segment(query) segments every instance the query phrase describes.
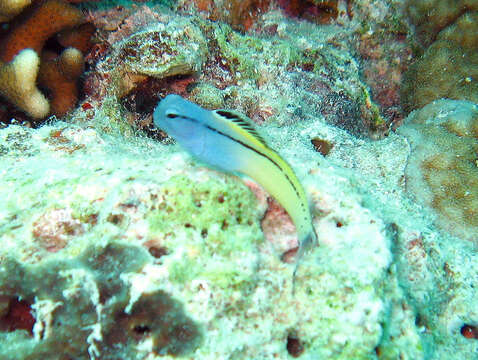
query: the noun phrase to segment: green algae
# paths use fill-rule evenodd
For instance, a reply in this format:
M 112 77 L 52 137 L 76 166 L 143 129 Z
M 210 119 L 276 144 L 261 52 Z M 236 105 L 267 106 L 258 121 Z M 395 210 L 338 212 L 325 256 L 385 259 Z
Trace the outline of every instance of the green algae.
M 229 25 L 223 24 L 210 24 L 213 44 L 217 44 L 220 56 L 225 60 L 230 69 L 231 73 L 240 78 L 247 79 L 258 79 L 260 75 L 256 68 L 259 61 L 267 65 L 285 67 L 290 64 L 299 63 L 301 58 L 299 50 L 288 42 L 281 39 L 267 39 L 241 34 L 233 30 Z
M 241 182 L 227 179 L 223 181 L 214 179 L 202 182 L 196 182 L 185 176 L 177 176 L 170 179 L 163 188 L 162 193 L 158 195 L 160 200 L 148 218 L 152 232 L 166 232 L 171 231 L 179 225 L 202 231 L 203 224 L 214 224 L 225 227 L 233 226 L 239 224 L 252 224 L 257 216 L 247 204 L 254 204 L 255 200 L 253 196 Z

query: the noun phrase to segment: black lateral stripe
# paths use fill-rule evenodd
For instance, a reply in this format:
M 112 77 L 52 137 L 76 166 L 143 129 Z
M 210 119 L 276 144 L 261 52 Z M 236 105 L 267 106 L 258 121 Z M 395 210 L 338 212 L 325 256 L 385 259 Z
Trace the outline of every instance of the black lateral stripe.
M 242 120 L 235 115 L 230 113 L 230 112 L 218 110 L 219 111 L 216 111 L 218 114 L 228 119 L 234 119 L 234 120 L 243 122 Z
M 268 147 L 266 141 L 262 137 L 256 130 L 254 126 L 248 121 L 240 116 L 240 115 L 223 110 L 216 110 L 211 112 L 217 115 L 221 118 L 228 120 L 237 125 L 251 134 L 265 146 Z
M 268 156 L 252 147 L 233 137 L 218 130 L 206 125 L 207 128 L 240 144 L 245 147 L 266 158 L 274 164 L 285 176 L 290 184 L 293 188 L 298 198 L 300 199 L 300 196 L 298 191 L 296 187 L 289 177 L 287 173 L 285 172 L 281 166 Z
M 259 155 L 266 158 L 270 161 L 283 173 L 290 184 L 293 188 L 298 198 L 300 199 L 300 195 L 297 188 L 296 187 L 289 177 L 287 173 L 283 170 L 281 166 L 272 159 L 265 154 L 248 145 L 237 139 L 214 128 L 210 127 L 211 126 L 201 124 L 210 130 L 218 134 L 226 137 L 233 141 L 234 141 L 249 149 L 253 151 Z M 196 119 L 178 115 L 178 117 L 180 117 L 186 120 L 187 120 L 198 123 Z

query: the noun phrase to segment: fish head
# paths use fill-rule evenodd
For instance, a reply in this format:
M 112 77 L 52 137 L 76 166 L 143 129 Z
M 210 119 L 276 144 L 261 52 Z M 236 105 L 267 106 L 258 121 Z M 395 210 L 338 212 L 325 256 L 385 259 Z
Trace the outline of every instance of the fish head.
M 153 119 L 155 126 L 165 131 L 172 137 L 179 141 L 182 139 L 189 139 L 196 133 L 199 122 L 198 115 L 204 110 L 197 105 L 184 99 L 180 95 L 170 94 L 160 101 L 155 110 L 153 115 Z
M 211 116 L 208 111 L 176 94 L 170 94 L 160 101 L 155 110 L 153 116 L 154 125 L 164 131 L 192 153 L 198 155 L 203 152 L 205 128 L 204 124 L 207 118 Z

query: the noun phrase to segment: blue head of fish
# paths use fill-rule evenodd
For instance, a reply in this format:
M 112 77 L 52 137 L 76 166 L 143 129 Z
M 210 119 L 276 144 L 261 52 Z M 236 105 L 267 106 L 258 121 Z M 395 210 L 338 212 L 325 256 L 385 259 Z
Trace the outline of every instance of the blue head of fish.
M 153 115 L 153 119 L 155 126 L 163 130 L 190 152 L 196 155 L 200 155 L 203 151 L 204 147 L 204 137 L 207 130 L 204 124 L 210 114 L 210 112 L 187 100 L 178 95 L 172 94 L 167 96 L 158 103 Z

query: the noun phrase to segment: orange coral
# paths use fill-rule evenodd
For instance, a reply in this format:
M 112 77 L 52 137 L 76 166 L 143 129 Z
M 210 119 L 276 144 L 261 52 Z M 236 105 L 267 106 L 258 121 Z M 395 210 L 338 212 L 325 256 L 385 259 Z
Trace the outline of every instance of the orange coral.
M 39 54 L 46 40 L 65 28 L 77 26 L 83 22 L 83 16 L 80 10 L 60 0 L 48 0 L 41 3 L 35 8 L 30 16 L 22 22 L 12 28 L 8 35 L 3 39 L 0 56 L 4 62 L 9 62 L 22 50 L 28 48 L 32 49 Z
M 51 102 L 50 103 L 50 112 L 58 116 L 63 116 L 75 105 L 78 98 L 77 80 L 82 73 L 84 68 L 84 59 L 82 54 L 78 49 L 72 48 L 68 48 L 62 52 L 60 56 L 56 57 L 56 54 L 49 52 L 44 52 L 42 56 L 38 79 L 39 84 L 50 91 Z
M 57 38 L 58 42 L 65 48 L 71 47 L 75 48 L 79 50 L 84 54 L 89 51 L 92 46 L 91 38 L 96 30 L 95 26 L 91 23 L 87 22 L 73 29 L 68 29 L 57 34 Z
M 22 3 L 23 7 L 10 10 L 0 7 L 0 20 L 12 18 L 8 13 L 23 11 L 11 21 L 7 35 L 0 42 L 0 81 L 0 93 L 8 100 L 33 118 L 43 118 L 49 114 L 61 116 L 67 113 L 76 103 L 78 96 L 77 80 L 83 71 L 84 65 L 83 53 L 87 52 L 91 47 L 90 39 L 95 30 L 94 24 L 86 23 L 81 11 L 63 0 L 33 0 L 33 6 L 27 6 L 31 2 L 27 0 L 8 0 L 7 3 L 17 4 Z M 49 52 L 43 48 L 47 40 L 55 40 L 58 46 L 66 48 L 61 55 Z M 51 104 L 35 85 L 37 81 L 44 88 L 49 92 Z
M 31 3 L 31 0 L 3 0 L 1 1 L 0 2 L 0 22 L 4 22 L 9 20 L 20 13 L 23 9 Z

